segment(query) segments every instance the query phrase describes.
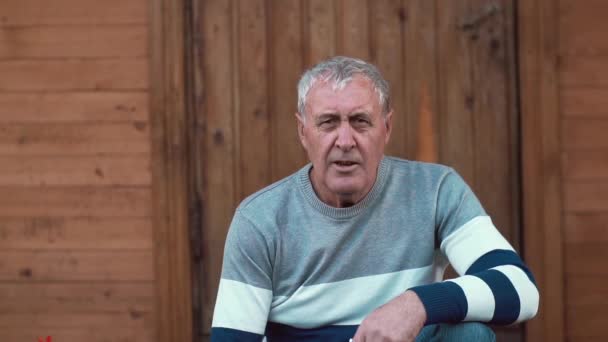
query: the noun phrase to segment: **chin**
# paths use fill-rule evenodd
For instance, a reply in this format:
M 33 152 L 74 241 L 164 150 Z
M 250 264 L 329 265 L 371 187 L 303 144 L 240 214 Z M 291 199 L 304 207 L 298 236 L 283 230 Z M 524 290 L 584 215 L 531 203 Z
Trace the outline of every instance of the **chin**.
M 352 184 L 339 182 L 338 184 L 333 184 L 329 186 L 329 189 L 334 193 L 343 196 L 355 195 L 359 193 L 363 190 L 363 187 L 359 184 Z

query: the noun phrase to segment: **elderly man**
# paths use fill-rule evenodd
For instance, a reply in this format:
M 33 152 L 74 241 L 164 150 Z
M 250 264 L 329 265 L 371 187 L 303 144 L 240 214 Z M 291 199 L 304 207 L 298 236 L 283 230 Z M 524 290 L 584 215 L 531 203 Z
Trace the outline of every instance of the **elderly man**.
M 242 202 L 236 211 L 227 238 L 222 273 L 212 326 L 212 341 L 261 341 L 265 335 L 268 341 L 437 341 L 493 341 L 495 335 L 483 323 L 510 324 L 527 320 L 536 314 L 539 297 L 530 271 L 494 226 L 471 190 L 453 169 L 445 166 L 417 162 L 384 156 L 384 149 L 391 135 L 392 117 L 388 84 L 373 65 L 354 58 L 336 57 L 322 62 L 304 73 L 298 85 L 298 134 L 311 163 L 290 176 L 257 192 Z M 448 261 L 461 277 L 441 282 Z

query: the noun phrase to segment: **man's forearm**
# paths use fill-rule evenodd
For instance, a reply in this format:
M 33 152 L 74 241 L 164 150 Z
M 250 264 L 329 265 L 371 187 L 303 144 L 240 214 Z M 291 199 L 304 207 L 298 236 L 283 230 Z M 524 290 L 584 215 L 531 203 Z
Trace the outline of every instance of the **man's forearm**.
M 533 317 L 537 312 L 539 297 L 533 278 L 517 254 L 511 251 L 497 250 L 489 253 L 478 259 L 469 269 L 464 276 L 439 283 L 420 286 L 410 289 L 416 293 L 424 305 L 427 313 L 426 324 L 445 323 L 455 323 L 463 321 L 478 321 L 499 324 L 510 324 L 524 321 Z

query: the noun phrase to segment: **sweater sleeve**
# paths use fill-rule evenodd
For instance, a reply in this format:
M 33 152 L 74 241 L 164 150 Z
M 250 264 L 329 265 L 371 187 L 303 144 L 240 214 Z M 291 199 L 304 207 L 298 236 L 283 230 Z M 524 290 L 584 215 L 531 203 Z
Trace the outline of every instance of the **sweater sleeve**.
M 229 342 L 233 341 L 254 342 L 262 341 L 266 327 L 273 294 L 271 277 L 272 269 L 271 254 L 272 246 L 261 232 L 237 210 L 228 233 L 224 253 L 222 271 L 213 318 L 211 333 L 211 342 Z
M 420 298 L 427 312 L 427 324 L 444 323 L 455 323 L 463 321 L 477 321 L 498 324 L 511 324 L 527 320 L 535 316 L 538 309 L 539 295 L 533 275 L 505 238 L 501 235 L 483 209 L 472 191 L 456 173 L 452 171 L 443 180 L 438 192 L 436 222 L 438 242 L 442 251 L 459 275 L 459 277 L 441 282 L 412 288 Z

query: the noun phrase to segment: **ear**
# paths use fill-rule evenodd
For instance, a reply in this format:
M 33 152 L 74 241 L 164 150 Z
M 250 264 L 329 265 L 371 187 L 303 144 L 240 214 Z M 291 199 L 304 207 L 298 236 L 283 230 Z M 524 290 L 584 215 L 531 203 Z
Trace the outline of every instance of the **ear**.
M 386 145 L 389 142 L 392 130 L 392 126 L 393 110 L 392 110 L 385 116 L 384 121 L 386 130 L 385 143 Z
M 303 115 L 301 113 L 297 112 L 296 111 L 295 116 L 297 120 L 297 125 L 298 135 L 302 145 L 305 149 L 307 149 L 307 145 L 306 138 L 304 134 L 304 128 L 305 124 Z

